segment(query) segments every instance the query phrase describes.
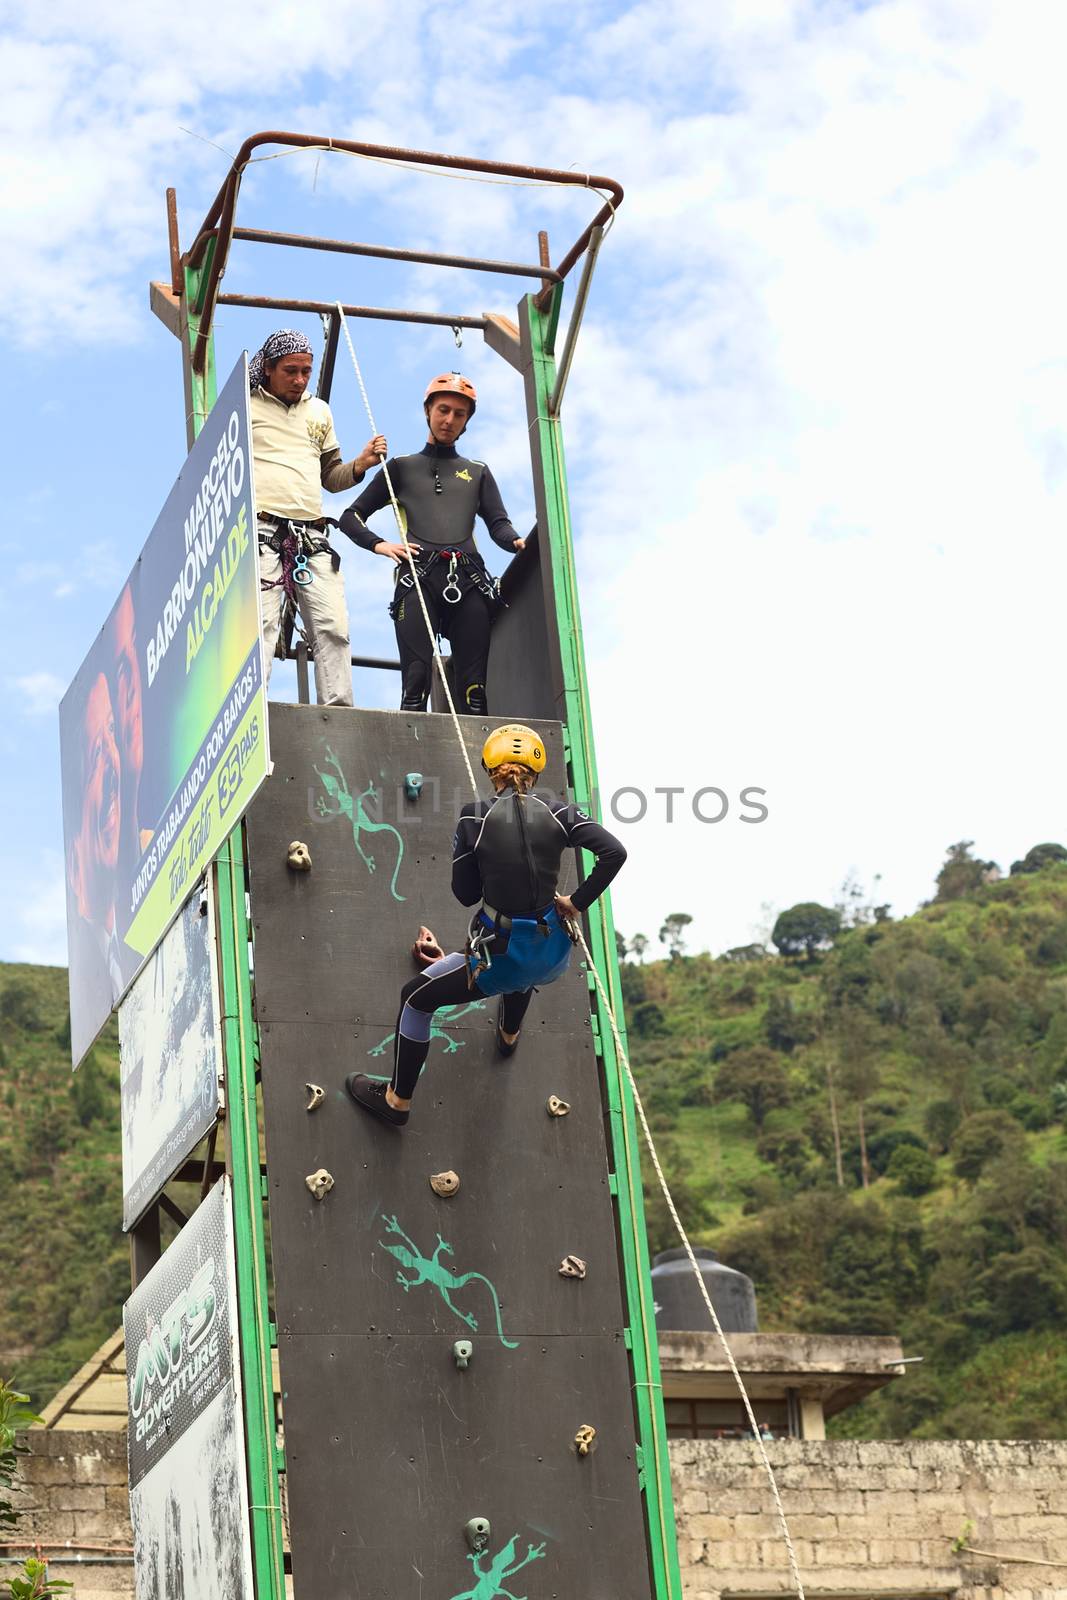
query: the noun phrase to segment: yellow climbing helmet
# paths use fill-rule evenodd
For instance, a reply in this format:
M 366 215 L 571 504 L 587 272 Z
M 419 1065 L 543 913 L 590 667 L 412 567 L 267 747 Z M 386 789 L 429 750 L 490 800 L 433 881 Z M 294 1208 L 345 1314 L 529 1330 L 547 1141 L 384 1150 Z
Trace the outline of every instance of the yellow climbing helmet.
M 543 743 L 536 731 L 527 726 L 519 724 L 507 724 L 494 729 L 485 741 L 482 752 L 482 768 L 489 773 L 504 762 L 513 761 L 526 766 L 536 773 L 542 772 L 546 764 L 546 756 Z

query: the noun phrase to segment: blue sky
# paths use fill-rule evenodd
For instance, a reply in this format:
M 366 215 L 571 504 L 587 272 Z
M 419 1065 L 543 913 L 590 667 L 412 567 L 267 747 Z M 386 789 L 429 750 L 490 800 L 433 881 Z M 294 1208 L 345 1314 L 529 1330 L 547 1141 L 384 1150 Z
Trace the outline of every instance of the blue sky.
M 0 538 L 10 594 L 0 736 L 6 917 L 0 959 L 65 960 L 56 707 L 155 518 L 185 453 L 178 345 L 147 310 L 147 280 L 168 275 L 163 190 L 174 183 L 186 245 L 244 136 L 271 126 L 612 174 L 628 194 L 602 255 L 564 413 L 602 785 L 648 793 L 646 820 L 621 829 L 632 856 L 614 894 L 619 927 L 654 936 L 667 911 L 694 915 L 693 945 L 718 950 L 762 934 L 772 909 L 810 898 L 831 902 L 851 872 L 903 914 L 929 895 L 946 844 L 963 836 L 1004 866 L 1043 838 L 1064 839 L 1059 714 L 1067 467 L 1063 98 L 1057 70 L 1067 29 L 1055 7 L 962 0 L 892 0 L 862 7 L 798 2 L 574 4 L 547 26 L 522 6 L 475 0 L 462 8 L 186 4 L 178 29 L 172 7 L 56 2 L 44 14 L 3 6 L 7 80 L 1 308 L 7 352 L 8 512 Z M 254 166 L 242 187 L 242 221 L 342 237 L 532 260 L 541 226 L 559 254 L 593 212 L 589 194 L 449 181 L 342 158 L 304 155 Z M 529 526 L 533 505 L 519 378 L 474 335 L 361 323 L 352 326 L 379 423 L 396 451 L 420 444 L 419 393 L 430 373 L 461 363 L 482 394 L 471 450 L 491 461 L 517 527 Z M 226 288 L 455 310 L 514 312 L 518 282 L 242 246 L 234 254 Z M 386 566 L 352 549 L 344 562 L 356 647 L 390 654 Z M 220 372 L 275 325 L 273 315 L 224 309 L 217 322 Z M 369 436 L 351 369 L 342 358 L 333 395 L 338 434 L 350 454 Z M 688 800 L 713 784 L 734 802 L 720 825 L 698 823 Z M 742 825 L 737 798 L 749 784 L 767 789 L 768 821 Z M 360 704 L 389 704 L 396 684 L 357 679 Z M 667 825 L 665 785 L 685 790 Z

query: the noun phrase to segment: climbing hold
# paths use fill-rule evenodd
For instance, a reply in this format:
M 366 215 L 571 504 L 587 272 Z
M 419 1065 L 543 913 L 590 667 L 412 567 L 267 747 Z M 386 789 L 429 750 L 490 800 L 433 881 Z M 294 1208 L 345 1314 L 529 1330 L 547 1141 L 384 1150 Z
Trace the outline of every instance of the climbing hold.
M 465 1370 L 468 1366 L 473 1353 L 473 1346 L 471 1341 L 466 1339 L 455 1340 L 452 1348 L 452 1352 L 458 1369 Z
M 586 1263 L 583 1259 L 573 1254 L 568 1254 L 561 1263 L 558 1270 L 560 1275 L 567 1278 L 584 1279 L 587 1273 Z
M 422 774 L 418 772 L 409 772 L 404 775 L 404 788 L 405 796 L 409 801 L 414 802 L 418 800 L 422 789 L 424 780 Z
M 334 1185 L 334 1180 L 331 1174 L 324 1168 L 320 1168 L 315 1172 L 307 1176 L 305 1180 L 306 1185 L 317 1201 L 322 1201 Z
M 420 965 L 424 967 L 429 965 L 443 956 L 444 952 L 434 933 L 427 926 L 421 925 L 417 933 L 416 938 L 411 950 L 412 958 Z
M 305 1108 L 307 1112 L 314 1112 L 325 1098 L 325 1091 L 321 1086 L 309 1082 L 305 1084 L 305 1088 L 309 1096 L 309 1101 Z
M 435 1194 L 443 1198 L 453 1197 L 460 1187 L 460 1178 L 453 1169 L 430 1175 L 429 1182 Z
M 297 840 L 290 843 L 288 850 L 287 864 L 291 870 L 303 872 L 310 872 L 312 865 L 311 857 L 307 845 L 301 841 Z
M 465 1525 L 464 1532 L 468 1543 L 472 1551 L 477 1553 L 487 1548 L 491 1534 L 491 1526 L 487 1518 L 477 1516 L 470 1519 Z
M 574 1439 L 574 1444 L 579 1456 L 584 1457 L 590 1454 L 595 1447 L 596 1429 L 592 1425 L 584 1424 L 578 1430 Z
M 551 1095 L 546 1103 L 546 1109 L 549 1115 L 553 1117 L 564 1117 L 571 1111 L 571 1104 L 553 1094 Z

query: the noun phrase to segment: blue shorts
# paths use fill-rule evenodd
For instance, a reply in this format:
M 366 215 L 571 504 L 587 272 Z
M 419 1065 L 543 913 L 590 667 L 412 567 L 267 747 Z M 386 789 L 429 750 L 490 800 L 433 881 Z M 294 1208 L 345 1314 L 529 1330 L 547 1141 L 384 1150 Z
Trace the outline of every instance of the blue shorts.
M 572 944 L 553 906 L 546 910 L 540 923 L 534 918 L 513 918 L 510 929 L 486 946 L 491 963 L 487 970 L 478 970 L 481 958 L 476 954 L 468 956 L 468 963 L 478 989 L 485 995 L 521 992 L 553 982 L 567 970 L 571 956 Z M 479 927 L 493 931 L 494 923 L 482 911 L 475 920 Z M 494 954 L 494 946 L 504 944 L 503 953 Z

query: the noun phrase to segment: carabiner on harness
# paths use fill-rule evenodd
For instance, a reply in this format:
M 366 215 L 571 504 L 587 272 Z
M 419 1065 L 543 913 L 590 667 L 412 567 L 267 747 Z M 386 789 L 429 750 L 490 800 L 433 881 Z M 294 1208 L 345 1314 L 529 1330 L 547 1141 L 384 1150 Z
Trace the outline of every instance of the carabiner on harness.
M 304 528 L 290 520 L 288 524 L 293 553 L 291 575 L 293 583 L 299 587 L 309 586 L 314 580 L 314 574 L 309 566 L 307 554 L 304 545 Z
M 458 560 L 456 552 L 451 552 L 449 569 L 445 586 L 443 590 L 442 597 L 445 602 L 453 604 L 458 603 L 462 598 L 462 591 L 458 583 Z
M 497 930 L 493 927 L 485 927 L 480 911 L 475 913 L 468 928 L 467 954 L 477 962 L 473 970 L 473 975 L 490 970 L 492 963 L 489 947 L 495 939 Z

